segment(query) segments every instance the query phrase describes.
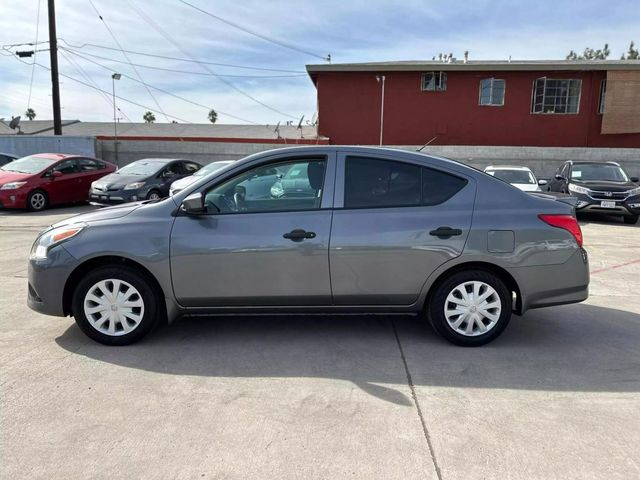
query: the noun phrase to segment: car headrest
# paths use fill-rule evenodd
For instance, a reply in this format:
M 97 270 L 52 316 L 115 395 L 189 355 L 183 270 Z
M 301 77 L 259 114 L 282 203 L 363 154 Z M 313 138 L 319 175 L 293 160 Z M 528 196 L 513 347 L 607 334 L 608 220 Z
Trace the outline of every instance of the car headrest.
M 324 170 L 324 162 L 317 161 L 308 163 L 307 168 L 307 173 L 309 181 L 311 188 L 317 191 L 321 189 L 323 184 Z

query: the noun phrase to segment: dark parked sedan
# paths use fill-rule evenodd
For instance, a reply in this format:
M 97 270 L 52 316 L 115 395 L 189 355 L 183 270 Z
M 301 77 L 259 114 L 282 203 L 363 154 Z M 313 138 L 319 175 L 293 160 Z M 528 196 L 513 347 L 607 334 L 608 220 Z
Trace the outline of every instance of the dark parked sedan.
M 168 196 L 170 187 L 173 182 L 197 172 L 202 166 L 196 162 L 179 159 L 167 159 L 151 158 L 136 161 L 103 178 L 92 184 L 88 199 L 93 203 L 103 205 L 110 205 L 145 200 L 157 200 Z
M 578 199 L 576 208 L 579 213 L 601 213 L 621 216 L 626 224 L 635 224 L 640 216 L 640 187 L 638 177 L 632 177 L 618 164 L 614 162 L 585 162 L 569 161 L 561 166 L 549 185 L 550 191 L 568 193 Z
M 499 180 L 460 163 L 413 152 L 373 148 L 325 146 L 274 150 L 252 156 L 204 177 L 164 201 L 123 205 L 67 219 L 40 233 L 32 248 L 29 264 L 28 305 L 37 311 L 58 316 L 72 315 L 85 334 L 104 344 L 121 345 L 139 340 L 165 318 L 170 322 L 181 316 L 223 313 L 349 312 L 408 313 L 427 318 L 435 330 L 446 339 L 459 345 L 478 346 L 497 338 L 506 327 L 513 311 L 521 315 L 530 309 L 579 302 L 588 297 L 589 267 L 571 198 L 557 198 L 543 193 L 527 194 Z M 295 176 L 315 193 L 310 196 L 246 197 L 246 181 L 291 168 L 299 169 Z

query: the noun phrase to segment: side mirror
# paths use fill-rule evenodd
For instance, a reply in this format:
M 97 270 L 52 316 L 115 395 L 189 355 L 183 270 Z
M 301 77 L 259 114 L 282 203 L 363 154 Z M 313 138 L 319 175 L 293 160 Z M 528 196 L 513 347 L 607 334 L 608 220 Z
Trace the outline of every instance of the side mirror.
M 557 180 L 564 181 L 565 179 L 562 175 L 558 174 L 556 174 L 554 178 Z
M 638 177 L 632 177 L 630 178 L 631 182 L 637 183 L 640 182 L 640 178 Z
M 204 204 L 204 198 L 202 193 L 193 193 L 186 197 L 182 202 L 181 206 L 181 210 L 190 215 L 200 215 L 206 213 L 206 210 Z
M 538 185 L 543 186 L 548 184 L 548 181 L 545 179 L 539 179 L 538 181 Z

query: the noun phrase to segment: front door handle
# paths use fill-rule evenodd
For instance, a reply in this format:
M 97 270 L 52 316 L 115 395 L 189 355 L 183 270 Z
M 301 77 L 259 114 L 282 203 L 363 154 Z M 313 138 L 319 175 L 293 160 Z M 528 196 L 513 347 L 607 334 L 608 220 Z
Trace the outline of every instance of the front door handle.
M 308 232 L 302 229 L 295 229 L 290 232 L 283 234 L 283 238 L 298 242 L 307 239 L 311 239 L 316 237 L 315 232 Z
M 430 235 L 435 236 L 439 238 L 448 238 L 452 236 L 457 236 L 462 235 L 462 229 L 454 229 L 448 226 L 441 226 L 436 229 L 429 232 Z

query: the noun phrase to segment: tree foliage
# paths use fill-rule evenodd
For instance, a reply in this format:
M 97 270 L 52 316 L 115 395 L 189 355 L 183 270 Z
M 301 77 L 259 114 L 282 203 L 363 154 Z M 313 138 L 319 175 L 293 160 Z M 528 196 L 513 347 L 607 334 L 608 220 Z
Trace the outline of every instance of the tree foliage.
M 578 54 L 572 49 L 566 57 L 567 60 L 606 60 L 609 56 L 611 52 L 607 43 L 605 43 L 603 48 L 595 50 L 591 48 L 587 47 L 581 55 Z
M 218 116 L 217 112 L 215 110 L 211 109 L 208 114 L 208 120 L 213 124 L 215 124 L 217 120 Z
M 627 53 L 622 55 L 621 60 L 640 60 L 640 53 L 637 47 L 636 49 L 634 41 L 631 41 Z
M 25 115 L 30 121 L 36 118 L 36 112 L 31 108 L 27 108 L 26 112 L 25 110 Z
M 156 119 L 155 115 L 150 111 L 146 111 L 143 116 L 143 121 L 144 119 L 145 123 L 154 123 Z

